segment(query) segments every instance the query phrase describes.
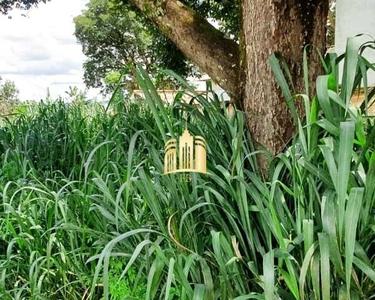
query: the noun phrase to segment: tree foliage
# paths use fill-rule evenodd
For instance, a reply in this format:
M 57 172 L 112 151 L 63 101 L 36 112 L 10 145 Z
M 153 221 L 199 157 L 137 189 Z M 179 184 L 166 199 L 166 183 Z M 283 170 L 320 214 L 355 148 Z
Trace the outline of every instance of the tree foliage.
M 0 12 L 4 14 L 8 13 L 11 9 L 15 8 L 28 9 L 32 7 L 32 6 L 36 6 L 37 4 L 41 2 L 45 3 L 51 0 L 1 0 L 0 3 Z
M 103 87 L 106 77 L 109 73 L 118 71 L 125 67 L 139 63 L 155 78 L 156 82 L 165 86 L 169 81 L 158 71 L 161 67 L 171 69 L 185 77 L 193 71 L 192 65 L 177 47 L 158 30 L 151 23 L 135 10 L 133 6 L 106 0 L 91 0 L 88 4 L 86 10 L 74 19 L 75 25 L 75 34 L 78 41 L 82 46 L 83 53 L 88 57 L 84 64 L 84 80 L 87 85 L 91 87 Z M 125 78 L 126 87 L 131 90 L 134 86 L 134 77 L 130 71 Z
M 18 89 L 13 81 L 7 80 L 2 84 L 2 79 L 0 76 L 0 115 L 7 114 L 11 112 L 17 104 L 19 100 L 18 97 L 19 93 Z
M 214 1 L 208 0 L 187 0 L 182 2 L 184 3 L 199 13 L 199 14 L 207 19 L 215 20 L 219 26 L 220 30 L 228 36 L 238 41 L 239 29 L 239 5 L 238 0 L 218 0 Z
M 105 78 L 109 72 L 118 71 L 123 67 L 137 63 L 143 65 L 156 80 L 158 86 L 169 87 L 171 82 L 157 71 L 161 68 L 170 69 L 184 77 L 198 74 L 196 68 L 176 46 L 173 42 L 169 39 L 147 18 L 133 5 L 127 1 L 111 0 L 91 0 L 81 15 L 75 18 L 75 34 L 87 58 L 84 64 L 84 79 L 86 84 L 91 87 L 103 87 L 105 83 Z M 238 38 L 238 1 L 219 1 L 215 2 L 190 0 L 185 2 L 193 9 L 198 11 L 206 18 L 212 19 L 222 28 L 226 35 L 234 39 Z M 125 77 L 127 88 L 133 89 L 134 78 L 130 71 L 129 76 Z
M 87 8 L 83 13 L 74 19 L 75 25 L 75 35 L 78 41 L 82 46 L 82 51 L 88 58 L 84 64 L 84 80 L 87 85 L 93 87 L 102 87 L 102 81 L 109 72 L 121 69 L 130 63 L 138 62 L 148 67 L 150 64 L 148 49 L 152 43 L 150 34 L 141 25 L 136 19 L 136 15 L 130 11 L 123 9 L 111 9 L 108 0 L 93 0 L 88 3 Z

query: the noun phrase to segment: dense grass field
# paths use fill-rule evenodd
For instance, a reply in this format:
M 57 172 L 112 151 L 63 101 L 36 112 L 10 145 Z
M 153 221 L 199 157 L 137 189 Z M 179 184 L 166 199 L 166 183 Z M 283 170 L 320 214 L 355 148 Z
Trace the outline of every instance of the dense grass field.
M 307 117 L 301 119 L 290 104 L 298 132 L 285 151 L 275 157 L 263 151 L 269 159 L 270 170 L 266 177 L 259 172 L 254 144 L 245 127 L 245 114 L 239 111 L 229 116 L 220 99 L 212 93 L 198 95 L 186 84 L 186 91 L 194 100 L 194 106 L 178 101 L 168 107 L 161 101 L 147 74 L 139 68 L 136 75 L 147 100 L 131 103 L 118 93 L 112 98 L 108 109 L 98 104 L 80 102 L 68 105 L 60 101 L 25 106 L 18 115 L 5 121 L 0 130 L 0 299 L 190 299 L 267 299 L 372 299 L 375 294 L 375 214 L 375 156 L 374 152 L 375 130 L 373 119 L 366 115 L 366 105 L 356 110 L 349 102 L 352 93 L 365 78 L 363 70 L 373 67 L 359 55 L 354 41 L 349 41 L 342 84 L 338 87 L 337 56 L 330 54 L 324 65 L 327 75 L 317 78 L 316 97 L 309 99 L 309 92 L 293 97 L 282 71 L 282 66 L 276 57 L 271 58 L 271 64 L 287 100 L 302 102 Z M 189 130 L 194 134 L 204 136 L 208 144 L 208 175 L 192 174 L 191 181 L 182 180 L 178 175 L 163 176 L 163 151 L 166 140 L 183 132 L 187 117 Z M 370 92 L 366 97 L 366 104 L 370 103 L 374 93 Z

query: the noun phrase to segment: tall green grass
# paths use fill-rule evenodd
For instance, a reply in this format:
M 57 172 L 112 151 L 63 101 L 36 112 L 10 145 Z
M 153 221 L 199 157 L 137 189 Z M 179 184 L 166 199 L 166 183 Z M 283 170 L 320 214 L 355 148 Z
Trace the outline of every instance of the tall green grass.
M 0 211 L 1 278 L 0 291 L 2 298 L 19 299 L 34 297 L 38 299 L 82 299 L 83 295 L 89 295 L 95 264 L 86 262 L 89 258 L 97 254 L 106 240 L 100 240 L 112 230 L 118 230 L 123 227 L 113 227 L 107 222 L 105 212 L 105 196 L 102 203 L 103 195 L 96 194 L 101 177 L 112 182 L 114 189 L 119 189 L 126 175 L 128 157 L 126 153 L 133 136 L 141 126 L 145 128 L 154 126 L 154 120 L 150 111 L 143 105 L 128 104 L 121 106 L 121 110 L 106 112 L 102 106 L 94 104 L 84 105 L 68 105 L 62 102 L 55 102 L 29 106 L 24 112 L 1 129 L 1 155 L 0 188 L 2 204 Z M 147 154 L 146 145 L 140 141 L 138 155 L 143 160 L 143 154 Z M 98 296 L 102 293 L 102 286 L 98 285 Z M 119 259 L 116 264 L 118 273 L 118 266 L 124 263 Z M 119 292 L 124 288 L 118 287 Z
M 304 120 L 295 115 L 298 132 L 286 151 L 271 159 L 269 179 L 260 177 L 257 166 L 257 152 L 253 147 L 251 136 L 245 129 L 245 116 L 239 110 L 229 117 L 221 100 L 211 92 L 201 96 L 181 80 L 194 103 L 189 105 L 177 98 L 172 106 L 166 107 L 146 73 L 141 69 L 137 69 L 137 77 L 146 99 L 143 103 L 129 103 L 117 94 L 108 110 L 93 104 L 66 105 L 60 102 L 43 104 L 33 107 L 1 128 L 0 138 L 1 156 L 0 190 L 2 198 L 0 213 L 0 294 L 3 299 L 206 299 L 368 299 L 374 295 L 374 229 L 375 155 L 373 151 L 375 131 L 372 119 L 366 115 L 365 106 L 357 110 L 349 104 L 350 96 L 362 81 L 366 86 L 366 70 L 374 68 L 360 54 L 362 49 L 353 40 L 349 40 L 345 58 L 330 55 L 323 61 L 326 74 L 318 78 L 316 97 L 311 99 L 305 94 L 292 95 L 282 71 L 284 67 L 273 55 L 271 65 L 288 101 L 302 101 L 306 112 Z M 163 175 L 163 149 L 166 139 L 181 134 L 187 117 L 189 130 L 194 134 L 204 136 L 208 144 L 208 175 L 192 174 L 191 181 L 182 181 L 178 175 Z M 343 78 L 338 80 L 337 62 L 345 59 Z M 365 103 L 370 104 L 374 94 L 370 90 Z
M 281 172 L 274 173 L 274 183 L 284 171 L 289 179 L 288 186 L 292 200 L 290 208 L 296 222 L 293 227 L 291 223 L 287 231 L 296 233 L 296 238 L 300 237 L 301 251 L 292 257 L 298 262 L 298 291 L 294 297 L 304 299 L 364 299 L 374 295 L 374 249 L 372 243 L 374 236 L 371 228 L 375 220 L 372 212 L 375 198 L 373 184 L 374 163 L 373 138 L 375 129 L 373 120 L 367 116 L 365 105 L 359 109 L 350 105 L 350 98 L 355 90 L 361 88 L 361 84 L 367 88 L 367 71 L 374 68 L 359 53 L 369 45 L 360 46 L 355 38 L 350 38 L 348 42 L 345 56 L 329 55 L 324 64 L 326 74 L 317 78 L 316 97 L 310 99 L 305 95 L 295 95 L 295 101 L 303 101 L 307 118 L 297 121 L 298 133 L 288 151 L 278 156 L 279 162 L 275 163 Z M 342 79 L 338 78 L 338 62 L 344 58 L 344 69 Z M 281 74 L 278 78 L 280 84 L 287 90 L 286 79 Z M 276 70 L 280 68 L 277 60 L 273 57 L 271 61 Z M 365 104 L 370 103 L 373 96 L 366 95 Z M 287 98 L 291 94 L 283 93 Z

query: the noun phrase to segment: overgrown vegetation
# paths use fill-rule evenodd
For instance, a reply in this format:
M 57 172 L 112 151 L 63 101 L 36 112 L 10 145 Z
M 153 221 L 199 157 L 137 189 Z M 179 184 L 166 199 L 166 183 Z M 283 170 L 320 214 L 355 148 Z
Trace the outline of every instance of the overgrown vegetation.
M 366 69 L 374 67 L 360 56 L 356 39 L 351 39 L 348 44 L 342 81 L 339 87 L 337 63 L 342 58 L 331 54 L 323 61 L 327 75 L 317 78 L 317 97 L 309 99 L 308 84 L 305 95 L 292 96 L 284 75 L 285 65 L 273 55 L 271 64 L 294 116 L 299 131 L 285 152 L 271 159 L 268 180 L 259 174 L 251 137 L 244 128 L 244 114 L 238 110 L 230 117 L 218 97 L 209 92 L 205 95 L 198 95 L 183 81 L 186 89 L 200 106 L 185 104 L 177 99 L 172 107 L 165 107 L 146 73 L 140 69 L 135 72 L 146 97 L 145 103 L 128 103 L 119 95 L 114 97 L 108 110 L 99 105 L 79 103 L 68 105 L 60 102 L 46 103 L 31 107 L 1 128 L 1 167 L 0 184 L 2 199 L 0 211 L 0 294 L 2 299 L 297 299 L 368 299 L 374 295 L 374 203 L 375 181 L 374 124 L 365 112 L 375 92 L 366 93 L 366 104 L 359 110 L 350 106 L 350 96 L 362 81 L 366 82 Z M 187 116 L 191 117 L 188 130 L 197 135 L 203 135 L 208 143 L 208 175 L 193 174 L 188 183 L 173 175 L 163 176 L 163 148 L 166 140 L 181 133 Z M 301 120 L 294 108 L 296 101 L 302 101 L 307 117 Z

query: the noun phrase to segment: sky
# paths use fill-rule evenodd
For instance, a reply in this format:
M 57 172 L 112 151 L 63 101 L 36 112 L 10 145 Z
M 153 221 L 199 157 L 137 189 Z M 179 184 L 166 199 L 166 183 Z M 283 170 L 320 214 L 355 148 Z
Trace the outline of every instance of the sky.
M 0 75 L 4 80 L 8 79 L 14 81 L 20 92 L 20 100 L 37 100 L 45 98 L 48 87 L 52 98 L 66 95 L 65 91 L 69 91 L 69 86 L 76 86 L 82 90 L 86 88 L 82 80 L 83 74 L 82 64 L 85 57 L 74 35 L 74 28 L 73 17 L 80 14 L 88 0 L 53 0 L 28 11 L 13 10 L 8 16 L 0 15 Z M 90 98 L 99 96 L 98 90 L 90 90 L 88 94 Z

